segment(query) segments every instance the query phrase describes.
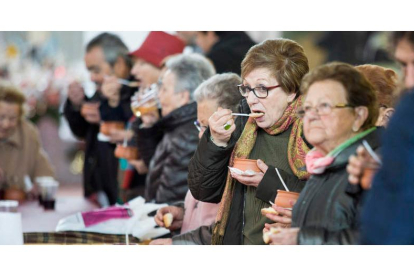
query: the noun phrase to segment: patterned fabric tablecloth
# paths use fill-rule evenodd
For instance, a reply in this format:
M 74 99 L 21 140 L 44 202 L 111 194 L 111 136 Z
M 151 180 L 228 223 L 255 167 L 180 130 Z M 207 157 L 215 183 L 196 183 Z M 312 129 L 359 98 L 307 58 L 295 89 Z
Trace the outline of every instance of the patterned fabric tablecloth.
M 56 232 L 42 233 L 36 232 L 28 233 L 24 233 L 24 244 L 27 245 L 51 244 L 60 245 L 78 245 L 82 244 L 87 245 L 100 245 L 125 244 L 125 235 L 121 235 L 105 234 L 86 232 L 67 231 L 65 232 Z M 134 244 L 138 244 L 145 245 L 149 243 L 149 241 L 141 241 L 129 234 L 129 243 Z

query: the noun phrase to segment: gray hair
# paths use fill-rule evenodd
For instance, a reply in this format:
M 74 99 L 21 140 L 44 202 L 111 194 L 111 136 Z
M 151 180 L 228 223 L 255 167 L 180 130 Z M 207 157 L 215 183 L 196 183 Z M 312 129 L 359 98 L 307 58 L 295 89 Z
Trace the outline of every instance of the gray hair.
M 205 81 L 198 87 L 194 93 L 194 97 L 197 103 L 199 103 L 205 100 L 213 100 L 217 101 L 218 106 L 237 112 L 238 104 L 242 100 L 242 96 L 238 90 L 237 85 L 242 82 L 241 78 L 235 73 L 225 73 L 216 75 Z
M 129 51 L 127 47 L 124 43 L 119 36 L 109 33 L 103 33 L 93 38 L 87 45 L 86 49 L 86 53 L 96 47 L 101 47 L 104 53 L 105 59 L 111 66 L 114 66 L 118 57 L 122 57 L 126 62 L 129 67 L 132 67 L 132 63 L 131 59 L 128 55 Z
M 215 69 L 211 62 L 200 54 L 196 54 L 182 54 L 175 56 L 171 58 L 166 62 L 166 66 L 174 75 L 176 80 L 174 90 L 175 93 L 180 93 L 185 91 L 189 91 L 191 100 L 193 100 L 193 94 L 196 88 L 205 80 L 209 78 L 215 74 Z

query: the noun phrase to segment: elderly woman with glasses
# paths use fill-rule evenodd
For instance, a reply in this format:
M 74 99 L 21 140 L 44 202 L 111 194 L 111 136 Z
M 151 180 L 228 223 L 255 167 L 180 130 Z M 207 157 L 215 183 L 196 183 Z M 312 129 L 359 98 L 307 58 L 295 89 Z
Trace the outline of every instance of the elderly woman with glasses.
M 279 233 L 271 235 L 272 244 L 353 244 L 358 242 L 358 216 L 360 211 L 362 191 L 360 187 L 348 183 L 348 175 L 346 171 L 349 156 L 354 153 L 359 145 L 365 140 L 375 149 L 379 146 L 375 126 L 379 111 L 377 99 L 373 86 L 363 75 L 350 65 L 342 63 L 331 63 L 320 67 L 305 76 L 302 83 L 301 90 L 305 97 L 302 108 L 298 110 L 298 115 L 303 118 L 305 138 L 315 147 L 306 155 L 306 167 L 311 176 L 293 208 L 292 229 L 279 229 Z
M 283 190 L 282 179 L 291 191 L 301 191 L 308 176 L 305 167 L 305 156 L 309 148 L 302 135 L 302 121 L 296 117 L 296 112 L 302 102 L 299 87 L 302 78 L 309 70 L 308 61 L 301 46 L 295 42 L 287 39 L 266 40 L 251 48 L 242 63 L 242 83 L 238 87 L 240 92 L 245 99 L 241 102 L 239 113 L 256 113 L 254 118 L 241 116 L 235 118 L 232 114 L 232 110 L 220 108 L 209 118 L 208 127 L 201 139 L 196 152 L 189 165 L 189 186 L 194 197 L 201 201 L 216 203 L 221 201 L 213 231 L 212 244 L 263 244 L 262 229 L 269 220 L 261 215 L 261 209 L 270 206 L 268 201 L 274 201 L 278 189 Z M 235 158 L 246 158 L 256 160 L 261 172 L 253 175 L 241 175 L 230 172 L 227 168 L 233 166 Z

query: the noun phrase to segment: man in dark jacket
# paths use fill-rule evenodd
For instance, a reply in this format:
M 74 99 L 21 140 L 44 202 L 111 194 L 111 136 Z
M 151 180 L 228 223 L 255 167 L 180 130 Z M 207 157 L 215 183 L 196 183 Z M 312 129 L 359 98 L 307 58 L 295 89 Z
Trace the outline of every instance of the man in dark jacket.
M 241 75 L 241 63 L 249 49 L 255 44 L 251 38 L 244 32 L 240 31 L 200 31 L 197 34 L 196 44 L 202 49 L 205 54 L 213 63 L 218 74 L 219 73 L 232 72 Z
M 94 95 L 90 98 L 86 97 L 82 88 L 78 83 L 72 83 L 69 88 L 67 100 L 64 107 L 64 114 L 73 133 L 79 138 L 85 140 L 86 144 L 85 153 L 85 161 L 83 170 L 84 196 L 97 201 L 100 205 L 105 206 L 116 203 L 118 195 L 118 184 L 117 180 L 118 164 L 118 159 L 114 157 L 114 145 L 107 142 L 98 141 L 97 136 L 99 132 L 99 124 L 101 120 L 116 120 L 126 122 L 132 115 L 129 105 L 131 96 L 134 90 L 127 86 L 118 86 L 118 102 L 115 104 L 101 93 L 105 78 L 112 76 L 116 78 L 128 79 L 131 67 L 131 63 L 128 56 L 128 49 L 118 36 L 111 34 L 103 33 L 90 41 L 86 47 L 85 62 L 87 68 L 91 75 L 91 80 L 96 84 L 97 89 Z M 80 114 L 81 107 L 84 102 L 96 102 L 100 107 L 95 110 L 83 115 Z
M 181 55 L 169 59 L 166 65 L 167 69 L 160 82 L 159 97 L 162 112 L 162 118 L 151 127 L 146 128 L 142 127 L 137 130 L 137 135 L 151 138 L 150 132 L 154 134 L 161 132 L 163 133 L 162 139 L 157 146 L 155 153 L 150 162 L 147 177 L 145 195 L 147 201 L 154 201 L 158 203 L 170 203 L 184 199 L 188 189 L 187 179 L 188 171 L 188 165 L 198 143 L 198 132 L 193 123 L 197 117 L 196 104 L 193 99 L 193 92 L 201 82 L 207 79 L 214 74 L 214 69 L 207 59 L 197 54 Z

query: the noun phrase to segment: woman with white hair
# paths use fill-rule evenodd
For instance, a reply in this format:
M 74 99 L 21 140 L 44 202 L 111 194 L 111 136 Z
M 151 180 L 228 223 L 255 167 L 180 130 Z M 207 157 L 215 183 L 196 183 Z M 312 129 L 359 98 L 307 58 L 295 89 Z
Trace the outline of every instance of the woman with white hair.
M 154 245 L 171 244 L 211 244 L 211 231 L 206 227 L 198 227 L 210 225 L 214 222 L 219 205 L 214 203 L 200 202 L 193 197 L 190 191 L 188 191 L 185 200 L 184 204 L 177 204 L 159 209 L 155 217 L 155 221 L 159 226 L 167 228 L 172 231 L 179 230 L 181 235 L 175 236 L 171 239 L 159 239 L 150 243 Z M 194 123 L 199 132 L 199 138 L 201 138 L 208 125 L 208 118 L 220 107 L 226 108 L 237 112 L 239 103 L 242 98 L 236 87 L 241 81 L 240 77 L 232 72 L 216 75 L 205 81 L 198 87 L 194 93 L 194 98 L 197 103 L 197 119 Z M 163 223 L 163 216 L 168 213 L 171 213 L 173 217 L 173 223 L 168 227 Z

